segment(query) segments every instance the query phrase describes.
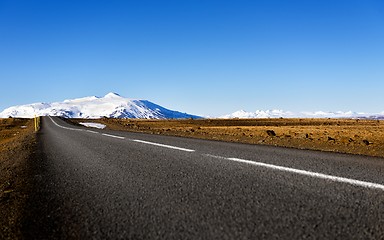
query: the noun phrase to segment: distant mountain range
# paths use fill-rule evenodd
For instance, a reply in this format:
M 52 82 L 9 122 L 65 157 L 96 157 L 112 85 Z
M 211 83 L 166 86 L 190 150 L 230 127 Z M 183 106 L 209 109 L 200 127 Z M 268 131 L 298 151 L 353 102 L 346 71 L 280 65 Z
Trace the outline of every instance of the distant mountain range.
M 113 118 L 131 118 L 154 119 L 182 119 L 191 118 L 196 119 L 202 117 L 168 109 L 146 100 L 138 100 L 125 98 L 116 93 L 109 93 L 102 97 L 98 97 L 94 96 L 74 99 L 61 102 L 47 103 L 38 103 L 9 107 L 0 113 L 0 118 L 19 117 L 31 118 L 35 116 L 59 116 L 69 118 L 100 118 L 104 117 Z M 249 112 L 242 110 L 226 115 L 218 118 L 345 118 L 368 119 L 380 119 L 384 120 L 384 112 L 375 114 L 351 112 L 325 112 L 321 111 L 313 112 L 304 112 L 296 113 L 288 111 L 278 110 L 258 110 L 254 112 Z
M 359 113 L 350 111 L 346 112 L 339 111 L 335 112 L 325 112 L 321 111 L 313 112 L 304 112 L 296 113 L 288 111 L 278 110 L 265 110 L 267 111 L 258 110 L 255 112 L 249 112 L 241 110 L 228 115 L 223 116 L 220 118 L 343 118 L 366 119 L 371 119 L 384 120 L 384 112 L 375 114 L 365 113 Z
M 30 118 L 36 116 L 59 116 L 69 118 L 100 118 L 104 117 L 113 118 L 132 118 L 155 119 L 168 119 L 201 118 L 201 117 L 168 109 L 146 100 L 135 100 L 121 97 L 119 94 L 113 93 L 109 93 L 103 97 L 98 97 L 94 96 L 74 99 L 61 102 L 47 103 L 37 103 L 11 107 L 6 109 L 0 113 L 0 118 L 17 117 L 21 117 Z

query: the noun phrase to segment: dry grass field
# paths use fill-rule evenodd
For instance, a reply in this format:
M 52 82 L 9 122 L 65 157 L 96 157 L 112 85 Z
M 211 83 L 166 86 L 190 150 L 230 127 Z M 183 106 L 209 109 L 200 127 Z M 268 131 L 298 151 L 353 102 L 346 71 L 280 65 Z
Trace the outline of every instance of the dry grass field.
M 111 119 L 106 118 L 97 120 L 83 119 L 73 119 L 72 122 L 96 122 L 106 124 L 108 129 L 179 136 L 244 143 L 253 144 L 262 144 L 304 149 L 327 151 L 384 157 L 384 121 L 375 120 L 333 119 L 227 119 L 177 120 L 145 120 L 123 119 Z
M 0 239 L 17 239 L 21 238 L 21 232 L 20 232 L 24 206 L 27 200 L 29 188 L 28 165 L 28 160 L 34 148 L 36 140 L 34 131 L 33 120 L 31 119 L 10 119 L 0 119 L 0 214 Z

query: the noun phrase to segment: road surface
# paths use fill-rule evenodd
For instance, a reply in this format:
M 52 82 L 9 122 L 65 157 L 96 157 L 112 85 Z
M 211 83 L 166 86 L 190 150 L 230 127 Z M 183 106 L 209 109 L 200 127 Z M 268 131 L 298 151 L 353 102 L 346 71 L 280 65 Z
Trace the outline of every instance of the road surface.
M 291 149 L 276 147 L 241 144 L 145 134 L 102 130 L 73 126 L 58 118 L 43 117 L 42 128 L 38 135 L 38 150 L 30 164 L 33 171 L 34 193 L 29 200 L 22 231 L 26 239 L 309 239 L 384 239 L 384 159 L 358 156 Z

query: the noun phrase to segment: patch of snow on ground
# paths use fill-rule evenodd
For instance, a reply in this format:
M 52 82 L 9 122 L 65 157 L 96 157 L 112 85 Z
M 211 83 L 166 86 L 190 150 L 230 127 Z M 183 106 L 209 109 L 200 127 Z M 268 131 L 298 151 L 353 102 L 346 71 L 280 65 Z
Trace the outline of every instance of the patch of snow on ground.
M 95 128 L 102 129 L 103 129 L 107 126 L 106 125 L 98 123 L 86 122 L 82 122 L 78 123 L 84 126 L 89 127 Z

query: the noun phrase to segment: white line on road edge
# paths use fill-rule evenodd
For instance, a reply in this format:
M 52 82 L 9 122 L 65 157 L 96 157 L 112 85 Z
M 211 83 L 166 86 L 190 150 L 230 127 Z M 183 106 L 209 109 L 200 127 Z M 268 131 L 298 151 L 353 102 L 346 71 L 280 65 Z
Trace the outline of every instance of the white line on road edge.
M 285 167 L 269 164 L 247 160 L 236 158 L 225 158 L 232 161 L 234 161 L 248 164 L 264 167 L 281 171 L 289 172 L 312 177 L 329 180 L 336 182 L 347 183 L 352 185 L 359 186 L 367 188 L 384 190 L 384 185 L 375 183 L 368 182 L 357 180 L 340 177 L 329 175 L 313 172 L 302 170 L 291 168 Z M 215 157 L 217 156 L 213 156 L 211 157 Z
M 76 131 L 84 131 L 82 129 L 78 129 L 66 127 L 60 125 L 54 121 L 51 117 L 52 116 L 48 116 L 53 123 L 58 127 L 69 130 Z
M 107 134 L 101 134 L 104 136 L 113 137 L 111 138 L 125 139 L 125 137 L 118 136 Z
M 131 140 L 133 141 L 141 143 L 153 145 L 162 147 L 174 149 L 188 152 L 194 152 L 195 150 L 183 148 L 173 146 L 169 145 L 162 144 L 151 142 L 140 140 Z

